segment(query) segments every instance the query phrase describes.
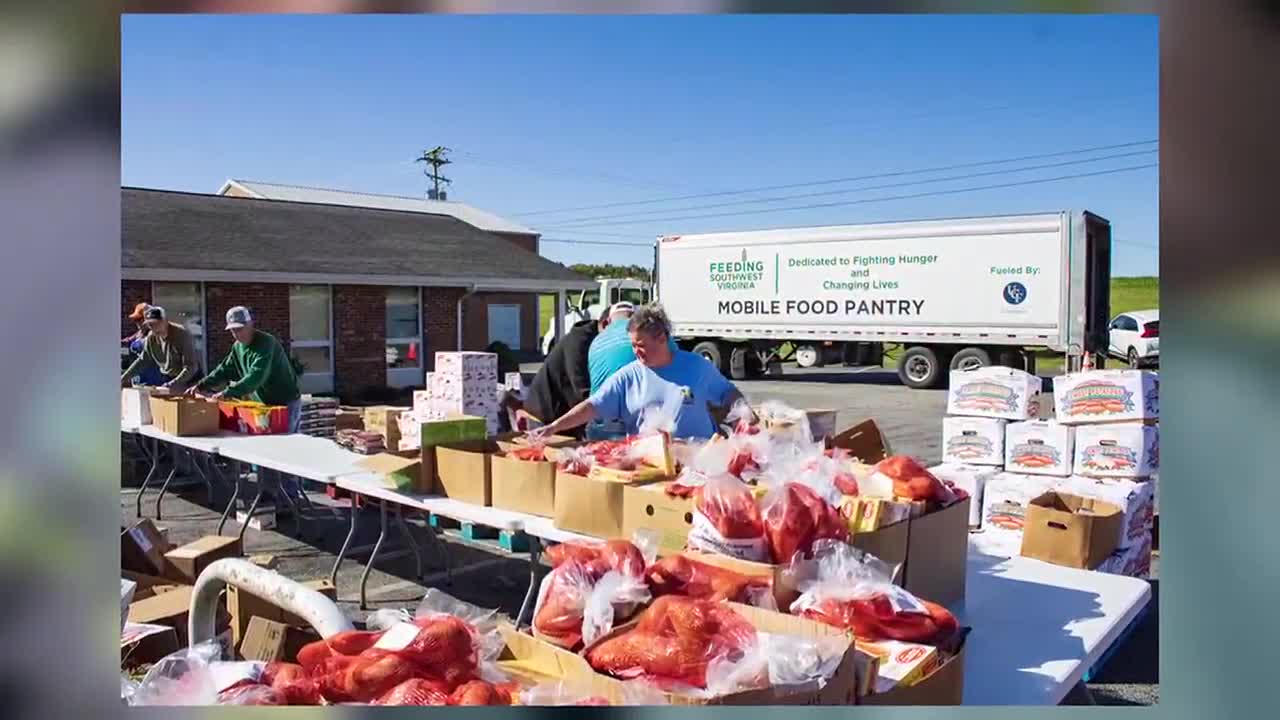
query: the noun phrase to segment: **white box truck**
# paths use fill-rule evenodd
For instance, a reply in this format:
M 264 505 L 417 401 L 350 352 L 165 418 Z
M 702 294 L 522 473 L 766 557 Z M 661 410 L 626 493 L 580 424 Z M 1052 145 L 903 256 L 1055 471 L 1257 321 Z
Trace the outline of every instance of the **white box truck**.
M 838 361 L 852 365 L 880 365 L 886 344 L 903 347 L 897 370 L 904 385 L 914 388 L 938 387 L 951 369 L 971 369 L 996 363 L 1035 371 L 1033 350 L 1045 348 L 1067 354 L 1070 367 L 1077 367 L 1085 351 L 1103 361 L 1108 343 L 1111 238 L 1109 221 L 1085 210 L 1054 213 L 665 236 L 659 237 L 655 251 L 656 296 L 669 313 L 677 343 L 706 357 L 726 374 L 737 380 L 779 367 L 779 362 L 794 358 L 803 367 Z

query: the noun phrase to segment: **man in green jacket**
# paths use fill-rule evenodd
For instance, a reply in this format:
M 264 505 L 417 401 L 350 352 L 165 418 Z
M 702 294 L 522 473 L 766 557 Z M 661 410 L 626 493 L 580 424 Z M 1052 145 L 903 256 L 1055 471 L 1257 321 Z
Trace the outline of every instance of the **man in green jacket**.
M 182 325 L 168 320 L 164 308 L 157 306 L 147 306 L 143 314 L 145 329 L 149 330 L 139 355 L 121 375 L 122 385 L 127 385 L 135 375 L 145 375 L 147 370 L 156 370 L 164 380 L 156 385 L 175 393 L 183 393 L 199 375 L 200 363 L 191 335 Z
M 247 308 L 238 305 L 226 313 L 227 327 L 235 339 L 230 353 L 200 382 L 188 390 L 189 395 L 201 389 L 226 384 L 213 398 L 229 398 L 257 400 L 269 405 L 280 405 L 288 407 L 289 433 L 298 433 L 301 417 L 301 397 L 297 379 L 289 358 L 280 342 L 274 336 L 254 328 L 252 316 Z

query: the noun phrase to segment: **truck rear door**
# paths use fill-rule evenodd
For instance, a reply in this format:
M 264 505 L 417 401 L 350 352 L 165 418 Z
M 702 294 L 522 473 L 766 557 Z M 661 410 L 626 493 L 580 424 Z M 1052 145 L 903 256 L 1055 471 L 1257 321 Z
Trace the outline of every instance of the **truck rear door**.
M 1110 345 L 1109 325 L 1111 318 L 1110 297 L 1111 231 L 1109 220 L 1085 211 L 1086 253 L 1086 300 L 1087 304 L 1086 327 L 1086 348 L 1089 352 L 1105 355 Z

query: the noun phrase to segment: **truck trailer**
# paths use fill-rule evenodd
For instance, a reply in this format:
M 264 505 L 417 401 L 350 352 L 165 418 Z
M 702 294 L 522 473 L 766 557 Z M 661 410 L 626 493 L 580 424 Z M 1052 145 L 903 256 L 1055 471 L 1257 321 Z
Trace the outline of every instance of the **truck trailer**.
M 1110 221 L 1085 210 L 1050 213 L 660 236 L 655 246 L 655 295 L 668 312 L 678 345 L 698 353 L 735 380 L 781 370 L 780 362 L 795 359 L 803 368 L 838 362 L 848 365 L 880 365 L 887 345 L 903 348 L 896 367 L 903 384 L 916 389 L 940 386 L 950 369 L 971 369 L 995 364 L 1035 371 L 1035 351 L 1045 349 L 1066 354 L 1069 368 L 1077 368 L 1086 352 L 1104 358 L 1108 347 L 1111 240 Z

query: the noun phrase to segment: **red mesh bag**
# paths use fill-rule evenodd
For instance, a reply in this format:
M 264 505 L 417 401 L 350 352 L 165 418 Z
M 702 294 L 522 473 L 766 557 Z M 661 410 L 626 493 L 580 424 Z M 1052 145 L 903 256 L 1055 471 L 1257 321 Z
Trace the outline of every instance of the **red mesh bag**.
M 762 518 L 751 489 L 745 484 L 731 476 L 712 477 L 694 493 L 695 510 L 692 527 L 688 537 L 688 544 L 691 549 L 722 554 L 753 561 L 764 561 L 767 556 Z
M 413 678 L 400 683 L 375 700 L 372 704 L 383 706 L 444 706 L 449 704 L 450 694 L 447 686 L 438 681 L 419 678 Z
M 248 682 L 244 683 L 238 683 L 218 693 L 217 700 L 217 705 L 271 705 L 278 706 L 287 704 L 282 696 L 277 691 L 266 685 L 258 683 Z
M 529 461 L 541 461 L 545 460 L 544 447 L 527 446 L 515 449 L 506 454 L 518 460 Z
M 718 602 L 725 600 L 764 607 L 772 607 L 772 580 L 768 577 L 754 577 L 691 559 L 682 555 L 672 555 L 655 562 L 646 570 L 646 580 L 654 597 L 677 595 Z
M 645 566 L 645 560 L 640 550 L 631 541 L 617 539 L 599 543 L 565 542 L 548 548 L 544 554 L 553 568 L 570 559 L 589 565 L 603 563 L 605 569 L 610 569 L 637 577 L 643 574 Z
M 450 704 L 462 706 L 495 706 L 512 705 L 511 695 L 506 689 L 483 680 L 474 680 L 457 687 L 450 697 Z
M 643 678 L 660 686 L 706 688 L 708 663 L 718 658 L 734 659 L 743 655 L 756 641 L 755 629 L 749 622 L 726 605 L 705 600 L 669 595 L 657 599 L 641 616 L 633 629 L 605 640 L 590 649 L 586 655 L 588 661 L 597 671 L 624 679 Z
M 396 654 L 375 652 L 354 658 L 344 669 L 326 674 L 318 679 L 319 690 L 324 699 L 330 702 L 369 702 L 379 697 L 401 683 L 418 675 L 420 671 L 414 663 Z
M 914 500 L 922 500 L 949 504 L 954 498 L 953 494 L 933 475 L 919 463 L 912 458 L 904 455 L 894 455 L 883 460 L 875 465 L 874 471 L 892 479 L 894 496 Z
M 917 600 L 927 612 L 906 612 L 896 608 L 887 593 L 879 593 L 864 599 L 849 600 L 827 597 L 796 613 L 800 616 L 851 630 L 856 637 L 867 640 L 880 640 L 887 639 L 928 644 L 936 644 L 959 628 L 954 616 L 944 607 L 926 600 Z
M 810 487 L 799 482 L 790 482 L 772 491 L 766 499 L 763 519 L 766 537 L 772 562 L 776 564 L 788 564 L 797 552 L 808 553 L 814 541 L 825 538 L 847 541 L 848 535 L 847 524 L 841 517 L 838 510 L 832 506 Z

